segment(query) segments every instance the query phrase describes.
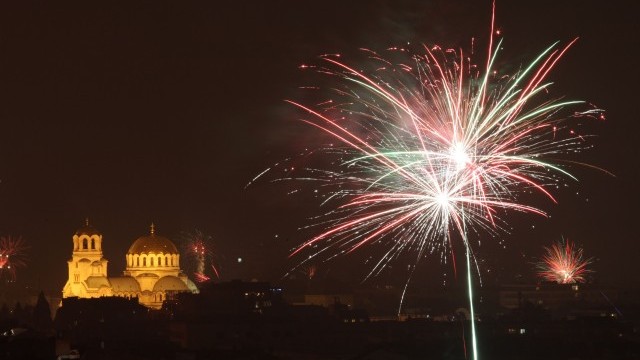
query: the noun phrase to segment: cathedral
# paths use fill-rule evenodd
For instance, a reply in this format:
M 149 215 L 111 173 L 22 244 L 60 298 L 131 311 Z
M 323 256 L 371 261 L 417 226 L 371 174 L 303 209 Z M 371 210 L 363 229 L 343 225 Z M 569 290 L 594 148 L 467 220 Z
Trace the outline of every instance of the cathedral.
M 164 237 L 155 234 L 154 224 L 151 225 L 149 235 L 142 236 L 133 242 L 126 255 L 126 269 L 121 277 L 109 277 L 107 271 L 108 260 L 103 257 L 102 248 L 102 234 L 92 227 L 87 220 L 84 226 L 77 230 L 73 237 L 73 248 L 72 257 L 68 262 L 69 278 L 63 289 L 63 298 L 71 297 L 90 298 L 109 296 L 114 296 L 130 298 L 138 298 L 139 303 L 153 309 L 159 309 L 164 301 L 173 294 L 180 292 L 198 293 L 196 285 L 182 272 L 179 265 L 180 255 L 174 243 Z

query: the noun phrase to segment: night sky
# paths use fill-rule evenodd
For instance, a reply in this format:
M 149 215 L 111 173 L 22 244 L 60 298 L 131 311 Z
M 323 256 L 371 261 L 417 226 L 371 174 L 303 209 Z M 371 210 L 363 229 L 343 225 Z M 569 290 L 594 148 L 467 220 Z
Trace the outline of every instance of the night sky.
M 102 233 L 111 276 L 122 274 L 125 252 L 136 238 L 147 233 L 152 221 L 158 233 L 178 241 L 181 232 L 199 229 L 213 236 L 224 277 L 278 281 L 294 260 L 286 259 L 290 249 L 307 238 L 296 229 L 318 210 L 316 204 L 288 195 L 282 187 L 262 181 L 245 189 L 245 185 L 262 170 L 304 147 L 315 132 L 298 121 L 301 113 L 283 100 L 300 98 L 297 87 L 308 83 L 297 66 L 315 61 L 323 53 L 352 53 L 361 47 L 379 50 L 408 42 L 467 48 L 471 37 L 486 38 L 490 21 L 490 1 L 355 1 L 343 6 L 343 1 L 287 1 L 179 2 L 72 2 L 40 4 L 2 3 L 0 13 L 0 235 L 21 235 L 29 243 L 28 268 L 18 271 L 18 280 L 51 291 L 61 291 L 66 280 L 73 234 L 87 216 Z M 511 220 L 514 230 L 505 235 L 507 249 L 489 245 L 478 253 L 503 274 L 531 273 L 531 259 L 542 254 L 541 248 L 564 235 L 584 247 L 586 255 L 596 257 L 594 281 L 638 288 L 640 279 L 628 274 L 639 259 L 638 222 L 638 124 L 639 4 L 626 1 L 570 1 L 497 2 L 497 25 L 505 35 L 504 52 L 499 59 L 516 68 L 554 42 L 581 38 L 552 72 L 553 94 L 588 101 L 607 111 L 607 121 L 587 123 L 580 131 L 597 135 L 589 140 L 596 147 L 580 155 L 579 160 L 611 170 L 615 177 L 587 168 L 571 169 L 581 181 L 558 193 L 559 204 L 543 203 L 552 218 L 516 215 Z M 340 260 L 322 267 L 334 277 L 360 278 L 362 271 L 349 267 L 359 262 Z M 439 279 L 446 270 L 435 257 L 420 275 L 427 279 Z M 403 279 L 386 276 L 374 281 L 403 283 Z

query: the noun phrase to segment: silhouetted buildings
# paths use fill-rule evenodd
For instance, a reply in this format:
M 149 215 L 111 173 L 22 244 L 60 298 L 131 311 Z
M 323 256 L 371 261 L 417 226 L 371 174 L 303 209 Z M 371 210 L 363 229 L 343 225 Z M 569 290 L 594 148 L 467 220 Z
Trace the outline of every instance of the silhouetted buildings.
M 6 303 L 2 305 L 0 312 L 0 359 L 22 359 L 26 360 L 51 359 L 55 356 L 55 333 L 51 316 L 49 304 L 42 292 L 40 292 L 37 299 L 35 306 L 27 305 L 23 305 L 18 301 L 13 308 L 9 309 Z
M 55 319 L 55 325 L 57 332 L 60 353 L 70 349 L 77 349 L 88 358 L 108 358 L 119 359 L 124 353 L 137 359 L 150 359 L 173 358 L 177 347 L 168 341 L 168 337 L 164 333 L 164 327 L 155 322 L 150 310 L 139 303 L 137 298 L 130 299 L 117 297 L 103 297 L 90 299 L 70 298 L 64 299 Z
M 210 359 L 214 358 L 297 359 L 350 358 L 367 359 L 464 359 L 470 341 L 468 312 L 458 304 L 447 299 L 455 294 L 443 293 L 440 305 L 436 296 L 421 293 L 410 295 L 402 317 L 379 316 L 355 305 L 374 296 L 375 286 L 363 293 L 361 289 L 344 298 L 315 289 L 312 299 L 323 301 L 292 304 L 284 300 L 286 289 L 263 282 L 230 281 L 221 283 L 203 283 L 199 294 L 177 293 L 157 311 L 141 305 L 137 298 L 105 297 L 88 299 L 65 298 L 52 324 L 44 294 L 32 305 L 17 304 L 0 308 L 2 331 L 0 338 L 0 359 L 51 359 L 76 349 L 84 359 Z M 627 301 L 618 293 L 589 284 L 576 287 L 550 284 L 533 284 L 481 289 L 477 297 L 479 305 L 476 323 L 481 357 L 489 359 L 634 359 L 640 356 L 638 325 L 638 299 Z M 304 299 L 304 295 L 293 294 L 293 298 Z

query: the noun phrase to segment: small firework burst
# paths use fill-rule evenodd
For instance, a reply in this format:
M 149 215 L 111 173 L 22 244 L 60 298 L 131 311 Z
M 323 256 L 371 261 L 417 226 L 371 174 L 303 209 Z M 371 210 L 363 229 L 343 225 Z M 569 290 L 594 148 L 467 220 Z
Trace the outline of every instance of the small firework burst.
M 6 275 L 10 281 L 15 281 L 16 277 L 16 270 L 26 266 L 26 251 L 28 247 L 22 237 L 2 236 L 0 239 L 0 276 Z
M 187 255 L 193 262 L 194 268 L 193 273 L 194 277 L 197 282 L 204 282 L 210 280 L 211 276 L 207 275 L 206 265 L 209 261 L 209 265 L 214 276 L 219 279 L 220 277 L 219 271 L 214 262 L 215 257 L 211 243 L 211 236 L 204 234 L 202 231 L 196 230 L 194 232 L 185 234 L 186 243 L 185 247 Z
M 317 271 L 318 269 L 316 265 L 307 265 L 309 266 L 305 266 L 300 269 L 300 273 L 304 276 L 309 280 L 311 280 L 317 275 Z
M 550 247 L 544 247 L 546 253 L 537 265 L 538 271 L 538 276 L 545 280 L 556 282 L 560 284 L 581 283 L 586 281 L 585 275 L 592 272 L 586 268 L 592 262 L 592 258 L 584 258 L 582 248 L 578 247 L 570 241 L 564 239 L 555 243 Z

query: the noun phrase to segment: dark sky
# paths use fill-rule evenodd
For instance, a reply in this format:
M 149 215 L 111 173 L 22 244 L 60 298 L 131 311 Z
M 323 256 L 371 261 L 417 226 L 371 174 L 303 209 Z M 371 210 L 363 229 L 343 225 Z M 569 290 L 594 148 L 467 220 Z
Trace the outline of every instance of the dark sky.
M 119 275 L 124 268 L 124 255 L 134 239 L 146 233 L 153 220 L 159 233 L 177 241 L 179 233 L 197 228 L 213 236 L 226 276 L 277 280 L 292 262 L 286 258 L 289 249 L 305 239 L 296 229 L 304 223 L 311 206 L 286 195 L 279 187 L 262 182 L 245 190 L 244 186 L 263 169 L 302 148 L 311 131 L 297 121 L 299 113 L 282 100 L 297 97 L 297 86 L 302 85 L 298 64 L 313 62 L 319 54 L 352 52 L 361 47 L 381 50 L 405 42 L 467 46 L 470 37 L 487 37 L 490 15 L 489 1 L 351 1 L 277 1 L 183 2 L 61 2 L 41 4 L 1 3 L 0 17 L 0 235 L 21 235 L 30 243 L 29 266 L 18 273 L 18 279 L 49 290 L 61 289 L 67 277 L 66 263 L 72 248 L 71 237 L 87 216 L 104 235 L 105 256 L 110 260 L 110 275 Z M 626 276 L 640 255 L 637 232 L 638 180 L 638 87 L 639 5 L 625 1 L 572 1 L 498 2 L 496 24 L 505 33 L 504 59 L 517 67 L 555 41 L 581 38 L 553 71 L 554 92 L 591 102 L 607 110 L 607 122 L 588 125 L 595 148 L 581 155 L 580 159 L 613 172 L 616 178 L 588 169 L 575 170 L 581 181 L 559 195 L 559 205 L 545 204 L 552 219 L 515 216 L 512 234 L 504 234 L 509 247 L 485 255 L 505 274 L 528 270 L 531 257 L 540 255 L 542 247 L 563 235 L 583 245 L 587 255 L 596 257 L 594 278 L 604 283 L 639 285 L 639 279 Z M 336 277 L 351 274 L 350 268 L 338 261 L 331 270 Z M 424 276 L 437 279 L 442 272 Z

